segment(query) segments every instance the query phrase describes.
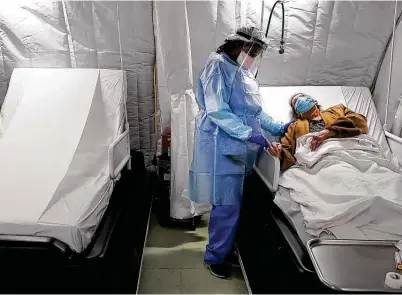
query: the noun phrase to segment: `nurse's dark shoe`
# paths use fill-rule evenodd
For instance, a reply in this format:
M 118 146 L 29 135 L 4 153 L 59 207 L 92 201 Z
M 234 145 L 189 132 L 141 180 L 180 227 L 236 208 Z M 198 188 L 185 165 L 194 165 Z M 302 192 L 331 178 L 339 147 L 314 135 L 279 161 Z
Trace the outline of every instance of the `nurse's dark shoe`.
M 240 265 L 238 257 L 236 253 L 234 252 L 232 252 L 226 256 L 225 261 L 225 262 L 233 267 L 240 268 Z
M 224 263 L 222 264 L 207 264 L 205 261 L 204 264 L 210 271 L 212 275 L 218 278 L 225 279 L 227 279 L 231 277 L 231 267 L 228 265 Z

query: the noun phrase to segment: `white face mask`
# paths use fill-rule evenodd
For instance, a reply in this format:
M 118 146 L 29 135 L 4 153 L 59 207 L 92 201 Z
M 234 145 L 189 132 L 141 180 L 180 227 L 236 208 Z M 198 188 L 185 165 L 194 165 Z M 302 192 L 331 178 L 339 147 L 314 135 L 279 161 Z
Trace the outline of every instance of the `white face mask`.
M 239 66 L 243 66 L 246 69 L 251 69 L 254 63 L 254 61 L 255 59 L 243 51 L 241 51 L 237 59 L 237 62 Z

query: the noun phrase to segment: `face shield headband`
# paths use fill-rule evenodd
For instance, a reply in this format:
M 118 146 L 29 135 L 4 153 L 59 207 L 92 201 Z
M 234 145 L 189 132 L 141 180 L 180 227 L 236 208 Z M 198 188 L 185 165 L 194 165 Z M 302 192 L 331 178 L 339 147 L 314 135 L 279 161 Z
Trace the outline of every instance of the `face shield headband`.
M 268 48 L 268 40 L 264 36 L 263 32 L 256 28 L 252 27 L 242 27 L 237 30 L 235 34 L 228 36 L 227 41 L 233 40 L 242 41 L 243 45 L 240 53 L 237 60 L 238 65 L 240 66 L 239 69 L 243 68 L 249 70 L 255 74 L 257 71 L 260 65 L 264 51 Z

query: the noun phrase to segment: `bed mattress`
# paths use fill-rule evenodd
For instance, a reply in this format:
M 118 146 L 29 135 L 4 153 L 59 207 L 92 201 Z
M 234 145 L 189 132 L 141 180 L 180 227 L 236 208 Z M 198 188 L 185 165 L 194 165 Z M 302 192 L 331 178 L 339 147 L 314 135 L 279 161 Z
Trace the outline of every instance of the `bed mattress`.
M 292 113 L 290 107 L 290 97 L 294 94 L 300 92 L 308 93 L 318 100 L 323 109 L 339 104 L 343 104 L 355 111 L 365 115 L 368 121 L 369 130 L 368 134 L 378 141 L 385 155 L 390 159 L 393 157 L 386 139 L 385 134 L 377 113 L 368 88 L 364 87 L 321 86 L 289 86 L 287 87 L 261 87 L 262 102 L 263 110 L 269 114 L 275 119 L 287 122 L 292 119 Z M 297 232 L 300 238 L 305 244 L 314 237 L 305 232 L 303 217 L 300 206 L 291 200 L 287 189 L 280 187 L 275 196 L 275 202 L 278 206 L 289 218 Z M 332 234 L 323 233 L 319 238 L 336 239 Z M 270 138 L 274 140 L 278 138 Z
M 122 71 L 114 70 L 74 69 L 14 69 L 7 94 L 1 112 L 0 165 L 0 234 L 19 235 L 31 235 L 53 237 L 65 243 L 74 251 L 82 252 L 90 242 L 109 202 L 114 183 L 109 177 L 108 150 L 111 143 L 122 133 L 124 118 L 124 75 Z

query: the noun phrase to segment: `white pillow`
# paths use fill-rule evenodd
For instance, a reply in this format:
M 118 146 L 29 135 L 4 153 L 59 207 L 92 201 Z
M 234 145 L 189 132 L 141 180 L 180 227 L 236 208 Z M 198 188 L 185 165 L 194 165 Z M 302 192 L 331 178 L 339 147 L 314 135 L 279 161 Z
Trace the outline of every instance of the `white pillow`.
M 318 103 L 322 106 L 323 110 L 336 105 L 341 104 L 347 105 L 343 95 L 341 86 L 284 86 L 282 87 L 260 87 L 261 100 L 263 111 L 270 115 L 276 120 L 286 123 L 294 119 L 292 110 L 290 104 L 290 99 L 292 95 L 302 92 L 311 96 L 318 101 Z

